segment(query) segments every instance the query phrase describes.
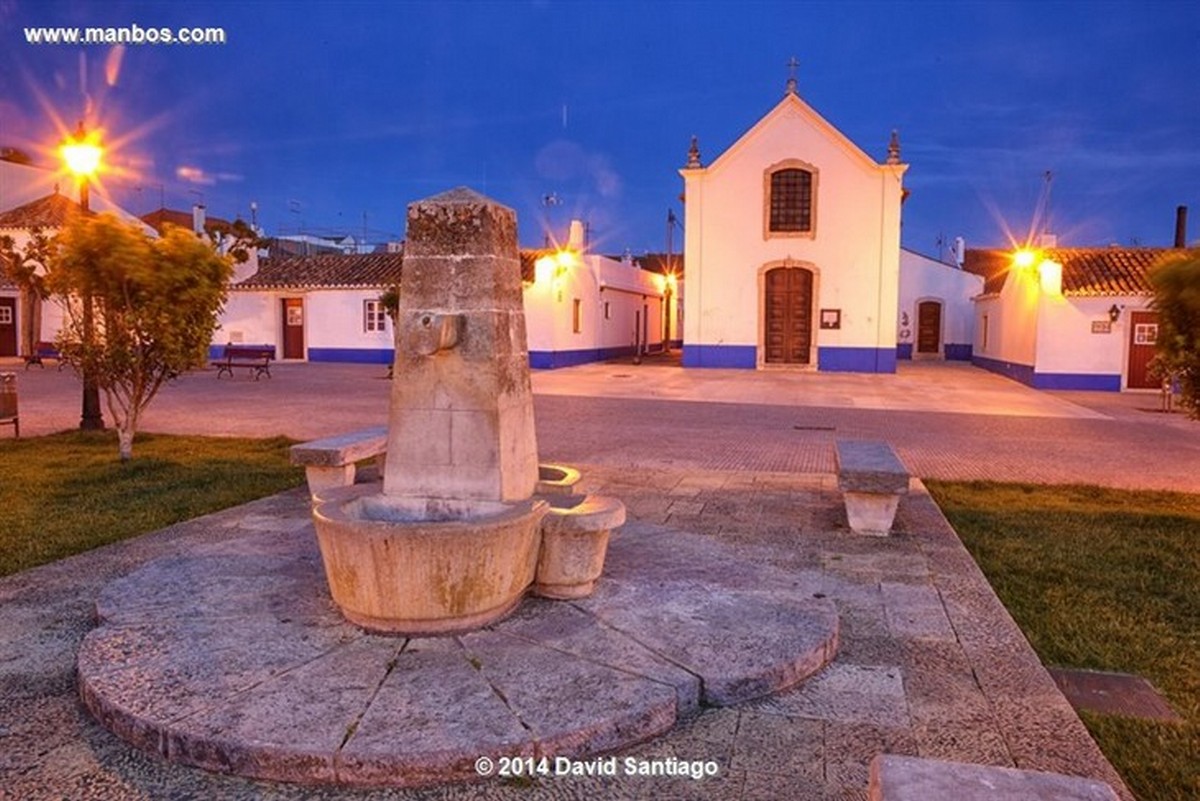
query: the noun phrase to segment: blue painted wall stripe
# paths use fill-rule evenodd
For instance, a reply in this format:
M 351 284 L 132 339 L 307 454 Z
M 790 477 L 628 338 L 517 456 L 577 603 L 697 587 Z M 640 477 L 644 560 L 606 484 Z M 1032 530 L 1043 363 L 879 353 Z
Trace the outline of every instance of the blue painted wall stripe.
M 1119 392 L 1121 388 L 1121 376 L 1117 374 L 1096 374 L 1050 373 L 1037 372 L 1032 366 L 975 356 L 971 361 L 975 365 L 1006 376 L 1037 389 L 1099 391 L 1112 391 Z
M 897 350 L 892 348 L 840 347 L 818 347 L 818 367 L 819 371 L 837 372 L 895 373 L 896 369 Z
M 682 363 L 684 367 L 756 369 L 756 346 L 718 345 L 694 345 L 684 344 L 683 349 Z
M 308 361 L 313 362 L 357 363 L 372 364 L 392 364 L 395 352 L 391 349 L 321 348 L 314 348 L 310 347 L 307 353 Z

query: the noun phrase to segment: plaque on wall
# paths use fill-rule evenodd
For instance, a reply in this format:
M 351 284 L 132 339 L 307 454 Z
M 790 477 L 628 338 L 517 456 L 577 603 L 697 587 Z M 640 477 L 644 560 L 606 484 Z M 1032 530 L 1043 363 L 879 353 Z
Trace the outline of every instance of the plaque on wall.
M 833 329 L 840 329 L 840 323 L 841 309 L 820 309 L 820 328 L 828 330 Z
M 1094 334 L 1111 334 L 1112 324 L 1109 320 L 1097 320 L 1091 322 L 1091 332 Z

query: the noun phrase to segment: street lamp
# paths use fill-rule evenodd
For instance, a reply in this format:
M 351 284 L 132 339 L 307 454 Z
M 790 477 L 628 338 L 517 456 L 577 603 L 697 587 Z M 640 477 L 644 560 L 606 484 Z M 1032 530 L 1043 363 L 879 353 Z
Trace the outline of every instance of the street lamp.
M 75 134 L 66 140 L 60 148 L 60 154 L 67 168 L 77 178 L 79 189 L 79 201 L 82 214 L 89 215 L 89 178 L 99 170 L 102 153 L 96 132 L 88 135 L 81 120 Z M 94 375 L 85 359 L 81 373 L 83 385 L 82 408 L 80 428 L 84 430 L 102 430 L 104 426 L 99 399 L 99 391 Z M 83 333 L 89 358 L 94 335 L 93 302 L 89 286 L 84 292 L 81 301 L 83 305 Z

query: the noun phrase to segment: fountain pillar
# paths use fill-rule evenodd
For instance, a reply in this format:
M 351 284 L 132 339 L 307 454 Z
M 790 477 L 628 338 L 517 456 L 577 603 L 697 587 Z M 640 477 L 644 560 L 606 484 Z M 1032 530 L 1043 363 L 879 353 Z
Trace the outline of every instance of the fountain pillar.
M 397 319 L 399 333 L 390 406 L 390 429 L 383 492 L 386 497 L 423 498 L 448 503 L 467 500 L 516 501 L 530 498 L 539 477 L 515 216 L 514 211 L 464 187 L 410 205 Z

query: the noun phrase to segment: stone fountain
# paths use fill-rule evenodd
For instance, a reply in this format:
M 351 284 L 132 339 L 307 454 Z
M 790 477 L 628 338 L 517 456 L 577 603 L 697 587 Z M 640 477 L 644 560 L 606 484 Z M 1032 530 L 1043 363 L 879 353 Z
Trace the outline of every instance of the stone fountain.
M 407 634 L 451 633 L 485 626 L 512 611 L 541 570 L 545 596 L 572 597 L 587 593 L 602 564 L 608 529 L 624 521 L 624 507 L 609 499 L 555 498 L 551 546 L 542 554 L 542 521 L 552 505 L 534 496 L 542 474 L 559 475 L 553 467 L 539 471 L 514 212 L 464 187 L 409 205 L 406 248 L 397 318 L 397 351 L 390 404 L 387 455 L 382 482 L 318 493 L 313 514 L 331 595 L 347 618 L 368 630 Z M 578 545 L 563 553 L 561 529 L 594 528 L 589 521 L 601 523 L 601 542 L 581 558 Z M 562 568 L 587 561 L 591 577 L 563 590 Z
M 329 483 L 353 481 L 353 463 L 382 449 L 378 428 L 297 447 L 317 456 L 338 454 L 329 464 L 317 458 L 313 509 L 292 492 L 194 522 L 204 534 L 112 581 L 95 599 L 96 625 L 79 646 L 77 669 L 80 697 L 91 714 L 118 737 L 169 761 L 258 779 L 354 787 L 418 786 L 476 779 L 503 759 L 581 759 L 625 749 L 664 733 L 704 707 L 725 706 L 787 690 L 830 663 L 838 647 L 838 618 L 826 595 L 834 578 L 796 574 L 746 560 L 738 549 L 682 528 L 632 520 L 608 549 L 609 532 L 625 523 L 625 507 L 616 499 L 578 493 L 580 474 L 566 465 L 538 465 L 513 212 L 469 190 L 457 189 L 410 206 L 383 480 L 330 488 Z

